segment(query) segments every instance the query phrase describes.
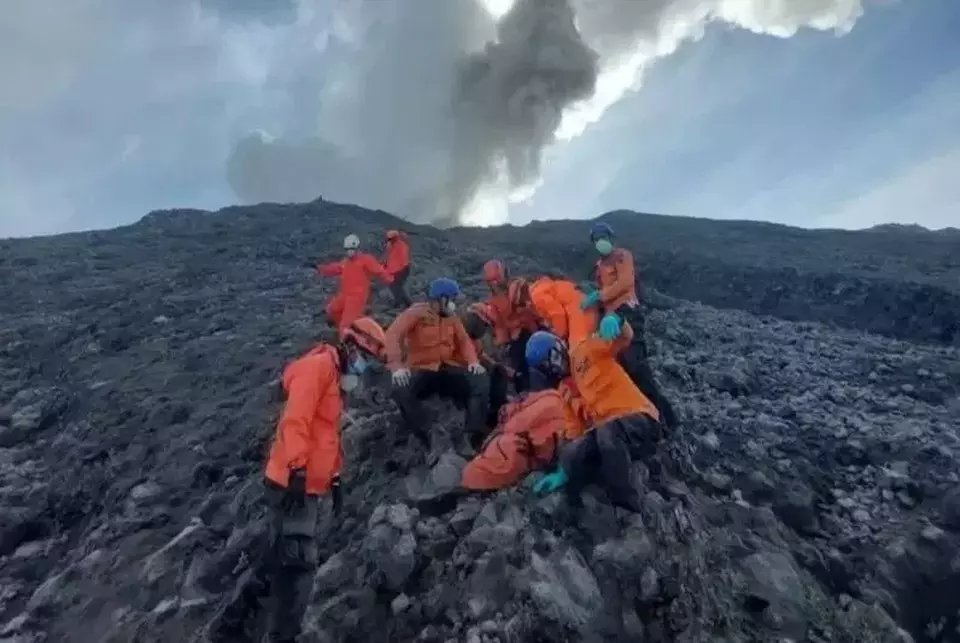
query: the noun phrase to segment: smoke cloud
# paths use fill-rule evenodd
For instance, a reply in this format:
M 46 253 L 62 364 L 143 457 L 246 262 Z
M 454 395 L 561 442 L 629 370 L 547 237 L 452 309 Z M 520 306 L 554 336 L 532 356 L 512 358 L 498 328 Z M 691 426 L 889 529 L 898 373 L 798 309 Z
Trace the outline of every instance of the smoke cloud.
M 504 220 L 509 200 L 521 199 L 536 189 L 545 152 L 552 145 L 577 136 L 627 92 L 638 88 L 644 70 L 685 42 L 699 38 L 709 23 L 719 22 L 785 39 L 803 28 L 847 32 L 863 13 L 862 0 L 513 0 L 456 0 L 398 3 L 358 0 L 340 2 L 322 32 L 324 64 L 319 63 L 316 14 L 319 0 L 300 0 L 296 18 L 274 42 L 288 49 L 300 39 L 303 55 L 285 55 L 283 68 L 269 68 L 267 85 L 274 107 L 258 126 L 267 132 L 242 136 L 231 151 L 226 174 L 235 193 L 246 202 L 307 200 L 319 196 L 386 209 L 421 223 L 497 223 Z

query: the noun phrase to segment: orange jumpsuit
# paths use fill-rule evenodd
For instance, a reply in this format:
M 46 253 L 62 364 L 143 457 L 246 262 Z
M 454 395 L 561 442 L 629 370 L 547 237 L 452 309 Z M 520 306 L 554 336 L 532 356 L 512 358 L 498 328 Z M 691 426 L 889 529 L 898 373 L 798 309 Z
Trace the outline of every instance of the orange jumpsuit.
M 612 343 L 593 337 L 586 339 L 571 351 L 571 374 L 593 427 L 581 437 L 566 445 L 560 455 L 561 466 L 569 477 L 568 489 L 575 496 L 584 485 L 592 480 L 602 484 L 613 505 L 640 512 L 640 498 L 633 480 L 631 459 L 650 452 L 660 437 L 659 412 L 652 402 L 637 388 L 617 361 L 617 353 L 630 341 L 632 332 L 626 327 L 624 336 Z
M 570 351 L 571 365 L 571 374 L 586 408 L 596 424 L 603 424 L 626 415 L 644 414 L 658 422 L 660 418 L 656 406 L 640 391 L 617 361 L 617 355 L 632 338 L 632 331 L 629 326 L 625 326 L 623 335 L 614 342 L 608 342 L 593 336 L 582 342 Z
M 468 335 L 459 317 L 441 315 L 432 309 L 428 303 L 416 303 L 398 316 L 386 331 L 386 348 L 387 364 L 391 371 L 404 367 L 411 369 L 436 371 L 444 364 L 461 367 L 476 363 L 479 359 L 474 343 Z M 404 343 L 407 353 L 404 359 Z
M 387 240 L 387 252 L 385 262 L 385 269 L 388 274 L 395 276 L 403 270 L 410 266 L 410 249 L 409 244 L 405 237 L 401 232 L 394 237 Z
M 549 466 L 553 463 L 566 428 L 567 418 L 563 398 L 557 390 L 549 389 L 524 394 L 505 405 L 501 411 L 499 424 L 493 435 L 488 439 L 480 454 L 471 460 L 464 469 L 461 483 L 464 488 L 472 490 L 492 490 L 501 489 L 515 484 L 531 471 Z
M 266 465 L 265 476 L 279 486 L 287 488 L 291 469 L 306 468 L 306 489 L 308 494 L 319 495 L 329 491 L 334 476 L 338 474 L 342 465 L 342 458 L 339 425 L 343 405 L 339 383 L 340 373 L 339 357 L 335 348 L 321 344 L 287 366 L 283 372 L 282 381 L 288 399 L 279 421 Z
M 596 282 L 600 292 L 600 302 L 604 312 L 615 312 L 625 304 L 638 304 L 638 299 L 635 278 L 635 269 L 634 258 L 631 252 L 624 248 L 616 248 L 609 255 L 598 260 L 595 267 Z
M 525 333 L 531 333 L 538 330 L 538 319 L 533 311 L 524 309 L 517 310 L 512 304 L 507 292 L 492 294 L 487 303 L 493 308 L 494 314 L 493 323 L 494 339 L 497 346 L 503 346 L 520 338 Z
M 476 349 L 459 316 L 442 316 L 427 303 L 416 303 L 398 316 L 386 331 L 386 354 L 388 368 L 394 372 L 403 367 L 411 371 L 409 383 L 391 388 L 391 395 L 398 407 L 407 430 L 417 436 L 429 447 L 431 439 L 425 429 L 428 422 L 421 401 L 433 395 L 450 398 L 465 410 L 464 435 L 473 438 L 487 432 L 490 391 L 490 376 L 469 373 L 466 367 L 479 362 Z
M 320 265 L 317 269 L 321 276 L 328 277 L 340 276 L 340 289 L 327 305 L 326 312 L 332 323 L 341 331 L 346 328 L 354 321 L 365 314 L 370 292 L 372 277 L 379 277 L 386 283 L 391 283 L 392 278 L 371 254 L 359 252 L 351 257 L 346 257 L 340 261 Z
M 552 333 L 563 339 L 572 349 L 596 330 L 598 322 L 598 316 L 595 309 L 581 310 L 580 305 L 585 296 L 572 281 L 542 277 L 531 283 L 529 290 L 531 306 L 539 318 L 545 323 Z
M 623 248 L 615 248 L 611 254 L 597 261 L 595 274 L 600 294 L 600 302 L 603 313 L 616 313 L 624 322 L 632 327 L 632 342 L 623 345 L 619 361 L 637 387 L 652 401 L 662 414 L 666 425 L 673 428 L 679 420 L 670 400 L 662 393 L 647 359 L 648 351 L 644 335 L 645 319 L 639 300 L 636 285 L 634 258 L 631 252 Z

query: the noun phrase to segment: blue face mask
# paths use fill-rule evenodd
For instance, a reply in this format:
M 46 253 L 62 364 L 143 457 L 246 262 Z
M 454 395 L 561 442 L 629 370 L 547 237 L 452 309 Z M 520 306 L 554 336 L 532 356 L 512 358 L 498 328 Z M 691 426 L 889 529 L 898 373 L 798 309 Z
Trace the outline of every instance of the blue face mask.
M 606 239 L 599 239 L 594 243 L 595 247 L 599 254 L 606 256 L 610 254 L 613 250 L 613 246 L 610 240 Z
M 362 357 L 358 356 L 353 359 L 348 368 L 348 372 L 355 375 L 360 375 L 364 373 L 368 366 L 367 361 Z

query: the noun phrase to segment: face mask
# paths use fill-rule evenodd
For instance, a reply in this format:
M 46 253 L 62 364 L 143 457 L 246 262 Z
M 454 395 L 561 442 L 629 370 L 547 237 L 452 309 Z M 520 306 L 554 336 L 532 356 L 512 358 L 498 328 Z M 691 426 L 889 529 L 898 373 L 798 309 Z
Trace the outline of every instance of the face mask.
M 348 257 L 352 257 L 356 254 L 356 250 L 354 249 L 348 249 L 347 251 L 346 249 L 346 254 Z
M 340 387 L 344 392 L 348 393 L 356 389 L 360 382 L 360 377 L 355 374 L 349 373 L 341 376 L 340 381 Z
M 360 375 L 364 373 L 368 366 L 367 362 L 363 357 L 357 356 L 351 363 L 348 368 L 348 373 L 355 375 Z
M 610 254 L 613 250 L 613 246 L 610 240 L 606 239 L 600 239 L 595 242 L 595 247 L 599 254 L 606 256 Z
M 452 301 L 441 299 L 438 303 L 439 306 L 438 311 L 439 315 L 446 317 L 451 316 L 456 312 L 456 304 Z

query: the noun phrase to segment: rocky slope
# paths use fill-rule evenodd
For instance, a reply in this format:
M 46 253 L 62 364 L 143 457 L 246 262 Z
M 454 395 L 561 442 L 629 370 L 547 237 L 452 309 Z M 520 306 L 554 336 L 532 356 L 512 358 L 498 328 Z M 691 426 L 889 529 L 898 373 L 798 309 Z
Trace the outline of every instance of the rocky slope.
M 932 254 L 911 261 L 911 241 L 902 241 L 880 280 L 840 263 L 865 236 L 853 237 L 835 261 L 809 264 L 830 274 L 809 278 L 797 259 L 809 251 L 782 237 L 694 221 L 686 245 L 674 237 L 669 257 L 637 247 L 655 287 L 649 325 L 663 382 L 686 416 L 686 426 L 662 452 L 666 483 L 646 487 L 644 514 L 624 523 L 589 494 L 582 514 L 573 514 L 557 497 L 537 500 L 524 488 L 450 504 L 431 501 L 463 464 L 441 441 L 428 459 L 394 429 L 395 414 L 376 385 L 358 394 L 345 434 L 347 511 L 339 521 L 326 516 L 320 536 L 326 562 L 318 572 L 305 640 L 313 642 L 728 641 L 960 641 L 956 595 L 960 592 L 960 360 L 951 342 L 925 343 L 935 325 L 955 324 L 947 280 L 925 267 Z M 247 547 L 262 527 L 258 483 L 264 450 L 281 405 L 276 382 L 283 364 L 325 333 L 319 314 L 333 284 L 318 281 L 308 264 L 335 253 L 343 235 L 355 231 L 370 242 L 400 223 L 386 214 L 328 203 L 156 213 L 125 229 L 0 243 L 0 642 L 194 641 L 247 566 Z M 587 272 L 581 224 L 559 222 L 515 229 L 441 231 L 410 226 L 418 269 L 411 283 L 416 294 L 433 275 L 454 274 L 477 297 L 479 265 L 491 255 L 503 256 L 520 272 L 557 268 Z M 772 277 L 793 270 L 804 279 L 870 284 L 882 302 L 928 291 L 947 321 L 925 322 L 922 313 L 892 311 L 869 326 L 837 300 L 819 299 L 797 313 L 829 324 L 757 316 L 757 293 L 778 287 Z M 442 434 L 458 416 L 438 404 L 435 429 Z M 885 330 L 901 338 L 837 329 L 841 325 Z M 374 302 L 381 322 L 390 319 L 387 296 Z M 670 274 L 653 264 L 657 256 L 673 262 Z M 754 259 L 728 239 L 742 235 Z

